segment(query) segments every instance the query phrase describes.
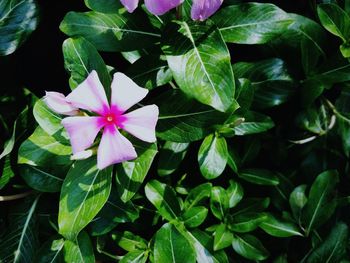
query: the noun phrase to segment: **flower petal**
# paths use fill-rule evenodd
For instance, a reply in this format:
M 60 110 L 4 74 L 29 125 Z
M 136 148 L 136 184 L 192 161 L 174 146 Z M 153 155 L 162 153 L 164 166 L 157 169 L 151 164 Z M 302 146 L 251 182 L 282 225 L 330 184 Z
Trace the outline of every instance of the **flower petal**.
M 182 0 L 145 0 L 145 3 L 146 7 L 152 14 L 157 15 L 162 15 L 169 11 L 171 9 L 176 7 L 182 3 L 184 1 Z
M 144 107 L 143 107 L 122 116 L 125 118 L 125 119 L 121 125 L 121 128 L 141 140 L 152 143 L 156 141 L 155 131 L 155 127 L 158 119 L 159 111 L 157 105 L 149 105 Z
M 97 113 L 103 115 L 107 110 L 108 112 L 109 106 L 108 101 L 103 87 L 99 79 L 98 75 L 96 71 L 92 71 L 89 75 L 83 82 L 66 97 L 66 100 L 72 104 L 76 107 Z
M 191 11 L 191 18 L 194 20 L 204 21 L 205 20 L 216 12 L 220 7 L 223 2 L 223 0 L 193 0 L 193 3 Z
M 133 81 L 123 73 L 115 73 L 113 79 L 111 87 L 112 91 L 111 106 L 117 108 L 117 111 L 124 112 L 134 105 L 140 101 L 148 94 L 148 90 L 140 87 Z
M 77 115 L 78 113 L 78 108 L 76 108 L 68 102 L 67 103 L 66 98 L 63 93 L 53 92 L 46 92 L 46 94 L 43 100 L 50 109 L 60 114 L 65 115 Z
M 80 117 L 68 117 L 62 120 L 62 125 L 64 126 L 68 133 L 72 147 L 73 153 L 75 154 L 79 152 L 83 151 L 88 148 L 92 145 L 99 131 L 103 126 L 103 122 L 101 121 L 102 117 L 84 117 L 78 116 Z
M 140 0 L 120 0 L 123 5 L 127 10 L 130 14 L 131 13 L 137 8 L 139 1 Z
M 101 141 L 98 149 L 97 160 L 97 165 L 98 169 L 103 169 L 113 164 L 122 162 L 136 158 L 137 154 L 133 146 L 130 141 L 125 138 L 117 129 L 114 125 L 107 125 L 104 129 Z

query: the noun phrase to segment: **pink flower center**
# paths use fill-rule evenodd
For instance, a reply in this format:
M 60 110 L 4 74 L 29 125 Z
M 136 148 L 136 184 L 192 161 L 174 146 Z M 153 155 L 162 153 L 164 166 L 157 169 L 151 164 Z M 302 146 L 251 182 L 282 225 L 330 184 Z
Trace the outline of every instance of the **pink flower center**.
M 110 111 L 109 111 L 105 114 L 102 117 L 103 126 L 115 125 L 120 128 L 122 128 L 123 127 L 123 123 L 126 119 L 127 118 L 120 113 L 121 112 L 115 112 L 112 110 Z

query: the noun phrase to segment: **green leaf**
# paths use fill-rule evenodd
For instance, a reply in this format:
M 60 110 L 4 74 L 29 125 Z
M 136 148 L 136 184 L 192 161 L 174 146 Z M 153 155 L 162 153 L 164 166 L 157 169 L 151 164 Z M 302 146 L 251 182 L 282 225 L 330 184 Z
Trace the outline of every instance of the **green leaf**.
M 98 12 L 105 13 L 118 13 L 123 6 L 122 5 L 119 1 L 111 0 L 84 0 L 86 6 L 90 9 Z
M 250 212 L 246 213 L 242 213 L 238 215 L 230 217 L 229 224 L 229 229 L 235 232 L 243 233 L 250 232 L 256 229 L 263 222 L 267 219 L 267 217 L 265 213 Z
M 263 245 L 257 238 L 253 236 L 248 234 L 243 234 L 245 235 L 234 235 L 233 241 L 232 244 L 234 250 L 240 255 L 248 259 L 253 260 L 258 260 L 256 261 L 265 260 L 269 255 L 269 253 Z
M 244 121 L 240 124 L 234 128 L 235 135 L 241 136 L 265 132 L 266 131 L 274 127 L 275 125 L 271 118 L 270 117 L 256 112 L 250 111 L 248 111 L 243 115 Z
M 59 238 L 58 236 L 54 236 L 42 245 L 36 256 L 36 258 L 35 262 L 40 263 L 49 263 L 47 262 L 54 263 L 62 263 L 64 262 L 63 257 L 63 250 L 65 242 L 63 238 Z
M 214 110 L 211 108 L 201 104 L 187 97 L 180 91 L 171 91 L 163 93 L 152 102 L 159 106 L 160 111 L 159 118 L 157 125 L 157 137 L 169 141 L 182 143 L 186 143 L 199 140 L 215 130 L 213 126 L 216 124 L 222 123 L 226 120 L 227 115 Z
M 327 238 L 311 253 L 307 259 L 306 263 L 313 263 L 324 262 L 335 263 L 340 262 L 346 254 L 349 235 L 349 231 L 348 227 L 345 223 L 339 222 L 333 228 L 331 232 Z
M 198 160 L 201 172 L 204 177 L 209 180 L 213 179 L 221 175 L 225 168 L 227 163 L 228 153 L 226 139 L 222 137 L 219 137 L 213 134 L 211 134 L 205 138 L 200 147 L 198 154 Z
M 0 258 L 2 262 L 21 263 L 29 263 L 33 262 L 36 253 L 39 245 L 37 226 L 36 210 L 39 198 L 39 195 L 35 198 L 28 198 L 19 205 L 14 206 L 9 214 L 9 220 L 10 224 L 7 228 L 3 236 L 1 236 L 0 249 Z
M 246 198 L 241 201 L 237 206 L 234 213 L 232 213 L 233 216 L 251 212 L 261 212 L 263 211 L 269 206 L 270 202 L 270 198 L 266 197 L 267 198 Z
M 279 179 L 275 173 L 269 170 L 263 169 L 255 169 L 251 168 L 253 169 L 242 169 L 238 174 L 240 178 L 245 180 L 251 183 L 261 185 L 274 186 L 279 184 Z
M 288 27 L 294 20 L 285 12 L 273 4 L 253 3 L 242 3 L 244 4 L 232 5 L 224 8 L 212 17 L 213 20 L 219 28 L 226 42 L 241 44 L 263 44 L 268 42 L 277 37 L 289 28 Z
M 226 191 L 229 201 L 229 208 L 233 208 L 234 207 L 242 200 L 244 193 L 243 187 L 238 183 L 233 180 L 231 180 L 229 181 L 230 185 Z
M 96 158 L 92 158 L 85 160 L 76 162 L 69 171 L 63 183 L 60 198 L 58 219 L 59 229 L 59 233 L 66 238 L 74 241 L 80 232 L 99 212 L 107 201 L 111 190 L 111 169 L 98 170 L 96 166 Z
M 146 263 L 148 258 L 148 254 L 147 251 L 140 250 L 136 250 L 128 253 L 124 256 L 122 258 L 119 262 L 122 263 L 131 263 L 129 262 L 136 263 Z
M 200 225 L 204 222 L 206 218 L 208 213 L 208 209 L 206 207 L 202 206 L 197 206 L 186 210 L 186 211 L 182 216 L 183 221 L 186 227 L 190 228 L 194 228 L 199 226 Z
M 145 143 L 138 141 L 133 140 L 133 144 L 136 150 L 138 156 L 136 160 L 124 162 L 117 165 L 116 170 L 116 174 L 117 190 L 122 201 L 125 202 L 129 201 L 135 194 L 139 189 L 145 178 L 150 168 L 154 158 L 157 153 L 157 144 L 153 143 L 154 144 Z
M 233 235 L 227 228 L 225 224 L 220 224 L 217 228 L 214 235 L 214 245 L 213 247 L 214 251 L 220 250 L 230 246 L 232 243 L 233 239 Z
M 299 221 L 302 209 L 305 205 L 307 202 L 307 197 L 305 193 L 307 186 L 308 185 L 300 185 L 294 189 L 290 195 L 289 199 L 289 203 L 295 219 Z
M 321 24 L 331 33 L 339 37 L 344 41 L 342 42 L 346 42 L 349 40 L 350 36 L 350 18 L 348 14 L 336 4 L 321 4 L 317 6 L 317 11 Z
M 307 236 L 313 230 L 317 228 L 321 225 L 331 217 L 334 211 L 336 206 L 336 202 L 333 198 L 334 193 L 334 189 L 339 180 L 337 171 L 333 170 L 329 170 L 324 172 L 317 176 L 311 187 L 307 203 L 302 210 L 302 221 L 304 225 Z
M 160 151 L 157 171 L 160 176 L 165 176 L 173 173 L 178 167 L 183 160 L 187 152 L 189 145 L 189 143 L 179 143 L 167 141 L 164 145 Z
M 261 228 L 267 233 L 273 236 L 278 237 L 302 236 L 304 236 L 300 232 L 300 230 L 294 223 L 283 220 L 281 220 L 276 218 L 271 214 L 267 214 L 267 218 L 258 226 Z
M 1 172 L 0 181 L 0 190 L 2 189 L 10 182 L 11 178 L 15 177 L 15 175 L 11 167 L 10 158 L 9 156 L 6 156 Z
M 41 127 L 37 127 L 33 134 L 25 141 L 21 145 L 19 149 L 18 156 L 18 164 L 26 164 L 34 166 L 39 166 L 44 167 L 56 165 L 69 166 L 71 163 L 70 156 L 72 152 L 71 147 L 62 144 L 57 141 L 52 137 L 47 134 Z
M 238 84 L 236 81 L 236 92 L 235 94 L 237 102 L 240 106 L 241 109 L 245 110 L 249 110 L 252 104 L 254 97 L 254 93 L 255 91 L 253 86 L 252 85 L 250 80 L 244 78 L 240 78 L 234 73 L 235 74 L 237 79 L 238 79 Z M 235 72 L 235 63 L 232 67 L 233 67 L 233 71 Z
M 67 240 L 65 241 L 64 248 L 64 256 L 65 262 L 74 262 L 91 263 L 95 263 L 95 259 L 92 244 L 90 239 L 88 235 L 85 231 L 82 231 L 77 237 L 75 241 Z
M 226 214 L 229 207 L 229 201 L 225 189 L 219 186 L 214 186 L 216 187 L 212 187 L 211 191 L 210 200 L 210 207 L 212 212 L 214 216 L 221 220 L 222 219 L 224 218 Z
M 132 80 L 136 82 L 139 86 L 144 87 L 150 90 L 160 86 L 162 86 L 168 83 L 172 80 L 172 75 L 171 71 L 168 66 L 166 61 L 164 61 L 158 56 L 150 55 L 142 57 L 134 63 L 129 67 L 126 73 Z
M 129 252 L 131 252 L 135 250 L 146 250 L 147 248 L 147 241 L 142 238 L 128 231 L 126 231 L 122 233 L 113 233 L 112 235 L 112 239 L 123 249 Z
M 210 106 L 219 111 L 225 112 L 235 107 L 234 93 L 235 91 L 235 81 L 230 62 L 230 53 L 218 29 L 210 23 L 204 24 L 182 22 L 178 22 L 170 25 L 169 30 L 164 33 L 163 44 L 163 51 L 165 52 L 169 66 L 173 73 L 174 79 L 182 91 L 202 103 Z
M 161 216 L 170 221 L 177 218 L 181 212 L 180 205 L 175 192 L 171 187 L 156 180 L 151 180 L 146 184 L 145 188 L 145 192 L 146 196 L 151 203 L 156 207 Z
M 245 78 L 250 80 L 251 86 L 254 90 L 254 97 L 253 106 L 257 108 L 266 108 L 276 106 L 286 102 L 295 94 L 296 86 L 288 71 L 287 66 L 283 60 L 277 58 L 273 58 L 252 63 L 240 62 L 233 65 L 233 70 L 237 78 Z
M 61 123 L 63 118 L 62 117 L 62 116 L 50 110 L 43 100 L 38 100 L 35 104 L 33 110 L 33 114 L 35 119 L 39 125 L 46 133 L 54 138 L 61 143 L 70 145 L 69 142 L 69 137 L 66 131 Z
M 65 40 L 62 47 L 63 51 L 64 59 L 64 65 L 66 69 L 71 75 L 69 82 L 72 89 L 76 88 L 80 83 L 84 81 L 87 77 L 93 70 L 97 71 L 99 78 L 105 89 L 109 92 L 111 82 L 111 78 L 109 74 L 106 66 L 102 58 L 99 54 L 96 49 L 93 45 L 83 38 L 70 38 Z
M 196 255 L 194 249 L 189 241 L 171 224 L 167 223 L 161 227 L 156 234 L 155 238 L 154 249 L 154 258 L 155 262 L 164 263 L 170 263 L 170 262 L 174 263 L 179 262 L 179 263 L 196 262 Z
M 209 198 L 211 194 L 212 184 L 210 183 L 205 183 L 197 186 L 192 189 L 191 190 L 185 200 L 184 205 L 185 209 L 189 210 L 190 209 L 195 206 L 202 203 L 205 200 Z
M 0 48 L 0 56 L 8 55 L 12 53 L 25 42 L 29 35 L 36 29 L 38 22 L 38 7 L 35 0 L 31 0 L 2 0 L 0 3 L 0 33 L 1 37 Z
M 105 51 L 131 51 L 144 48 L 150 46 L 156 42 L 159 41 L 160 35 L 155 32 L 149 24 L 146 17 L 141 13 L 136 13 L 132 15 L 125 13 L 116 13 L 110 14 L 92 11 L 84 13 L 70 12 L 66 14 L 60 26 L 61 31 L 70 36 L 80 36 L 85 38 L 95 46 L 98 50 Z

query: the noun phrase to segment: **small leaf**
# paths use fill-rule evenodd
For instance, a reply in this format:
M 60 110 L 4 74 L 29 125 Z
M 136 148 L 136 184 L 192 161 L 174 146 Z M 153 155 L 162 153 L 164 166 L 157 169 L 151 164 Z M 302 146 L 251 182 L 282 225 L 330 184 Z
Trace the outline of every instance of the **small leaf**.
M 212 212 L 214 216 L 221 220 L 222 219 L 224 218 L 229 207 L 229 202 L 228 197 L 224 188 L 217 186 L 213 187 L 212 187 L 211 191 L 210 200 L 210 207 Z
M 233 180 L 230 180 L 230 185 L 226 192 L 229 199 L 229 208 L 233 208 L 234 207 L 242 200 L 244 193 L 243 187 L 238 183 Z
M 279 183 L 279 179 L 275 173 L 271 171 L 263 169 L 244 169 L 239 172 L 239 177 L 245 180 L 254 184 L 272 186 L 278 185 Z
M 181 162 L 184 158 L 187 152 L 189 145 L 189 143 L 179 143 L 167 141 L 164 145 L 160 151 L 158 165 L 158 173 L 160 176 L 164 176 L 168 175 L 172 173 L 177 169 Z
M 58 219 L 59 229 L 59 233 L 68 239 L 75 240 L 79 233 L 85 226 L 89 224 L 102 208 L 107 201 L 111 190 L 111 169 L 98 170 L 96 164 L 97 163 L 96 158 L 91 158 L 86 160 L 76 162 L 69 171 L 63 183 L 60 198 Z
M 206 218 L 208 213 L 208 209 L 206 207 L 202 206 L 197 206 L 189 209 L 182 215 L 183 221 L 186 227 L 191 228 L 197 227 L 203 223 Z
M 294 223 L 285 221 L 278 219 L 277 219 L 271 214 L 266 214 L 268 215 L 266 219 L 260 224 L 260 228 L 261 228 L 267 233 L 273 236 L 278 237 L 303 236 L 300 232 L 300 230 Z
M 295 219 L 299 221 L 302 208 L 304 207 L 307 202 L 307 197 L 305 193 L 307 186 L 308 185 L 301 185 L 297 187 L 296 187 L 290 195 L 289 200 L 290 206 L 293 213 Z
M 250 212 L 248 213 L 242 213 L 238 215 L 230 217 L 229 224 L 229 229 L 235 232 L 242 233 L 250 232 L 256 229 L 263 222 L 267 219 L 266 213 L 262 213 Z
M 156 234 L 155 238 L 154 249 L 154 258 L 155 262 L 164 263 L 174 262 L 172 263 L 180 262 L 178 263 L 196 262 L 196 257 L 194 249 L 189 241 L 171 224 L 167 223 L 161 227 Z
M 220 250 L 230 246 L 232 243 L 233 239 L 233 235 L 227 228 L 225 224 L 220 224 L 217 228 L 215 232 L 214 239 L 214 248 L 213 246 L 214 251 Z
M 261 133 L 266 131 L 274 127 L 275 125 L 271 118 L 270 117 L 256 112 L 248 111 L 243 115 L 244 121 L 240 124 L 234 128 L 235 135 L 241 136 L 245 135 Z
M 142 238 L 128 231 L 126 231 L 122 233 L 113 233 L 112 235 L 112 239 L 123 249 L 129 252 L 136 250 L 146 250 L 147 248 L 147 241 Z
M 92 244 L 90 239 L 87 233 L 83 231 L 77 236 L 76 241 L 66 240 L 64 246 L 64 256 L 65 262 L 78 262 L 91 263 L 95 263 L 95 259 Z
M 175 192 L 172 188 L 165 184 L 163 184 L 156 180 L 151 180 L 146 184 L 145 189 L 146 196 L 151 203 L 155 206 L 160 214 L 166 219 L 170 221 L 177 218 L 180 213 L 180 205 L 176 196 Z
M 206 199 L 208 199 L 209 198 L 211 194 L 212 184 L 210 183 L 205 183 L 200 185 L 199 185 L 192 189 L 191 190 L 185 200 L 184 205 L 185 209 L 189 209 L 199 204 Z
M 234 250 L 240 255 L 248 259 L 253 260 L 258 260 L 256 261 L 265 260 L 269 255 L 269 253 L 263 245 L 257 238 L 253 236 L 248 234 L 243 234 L 245 235 L 234 235 L 234 238 L 232 244 Z
M 131 263 L 129 262 L 136 263 L 146 263 L 148 258 L 148 253 L 145 251 L 139 250 L 135 250 L 128 253 L 124 256 L 122 258 L 119 262 L 122 263 Z
M 36 256 L 36 261 L 34 262 L 41 263 L 48 263 L 46 262 L 55 263 L 63 263 L 63 249 L 65 242 L 63 238 L 59 238 L 59 236 L 54 236 L 44 243 L 38 252 Z

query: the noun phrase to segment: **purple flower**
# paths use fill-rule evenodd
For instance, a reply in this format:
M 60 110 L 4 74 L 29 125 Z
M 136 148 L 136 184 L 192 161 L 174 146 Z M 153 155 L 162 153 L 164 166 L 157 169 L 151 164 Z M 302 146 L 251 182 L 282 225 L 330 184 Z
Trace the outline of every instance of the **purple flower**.
M 216 12 L 220 7 L 223 2 L 223 0 L 193 0 L 193 3 L 191 11 L 191 18 L 194 20 L 204 21 L 205 20 Z
M 62 123 L 68 133 L 74 154 L 81 152 L 92 146 L 100 130 L 104 129 L 101 138 L 97 153 L 97 168 L 103 169 L 113 164 L 137 158 L 136 152 L 130 141 L 121 134 L 118 129 L 123 129 L 139 139 L 150 143 L 156 141 L 155 132 L 155 128 L 158 118 L 159 111 L 157 105 L 150 105 L 142 107 L 131 112 L 125 113 L 127 110 L 140 101 L 147 95 L 148 90 L 140 87 L 124 74 L 120 73 L 114 74 L 111 89 L 112 93 L 111 98 L 111 103 L 108 102 L 104 89 L 97 75 L 96 71 L 92 71 L 86 79 L 64 99 L 67 102 L 74 107 L 82 109 L 96 114 L 96 116 L 78 116 L 63 118 Z
M 162 15 L 181 4 L 184 0 L 144 0 L 146 7 L 152 14 L 157 15 Z M 120 0 L 121 2 L 130 13 L 134 11 L 137 7 L 139 2 L 139 0 Z

